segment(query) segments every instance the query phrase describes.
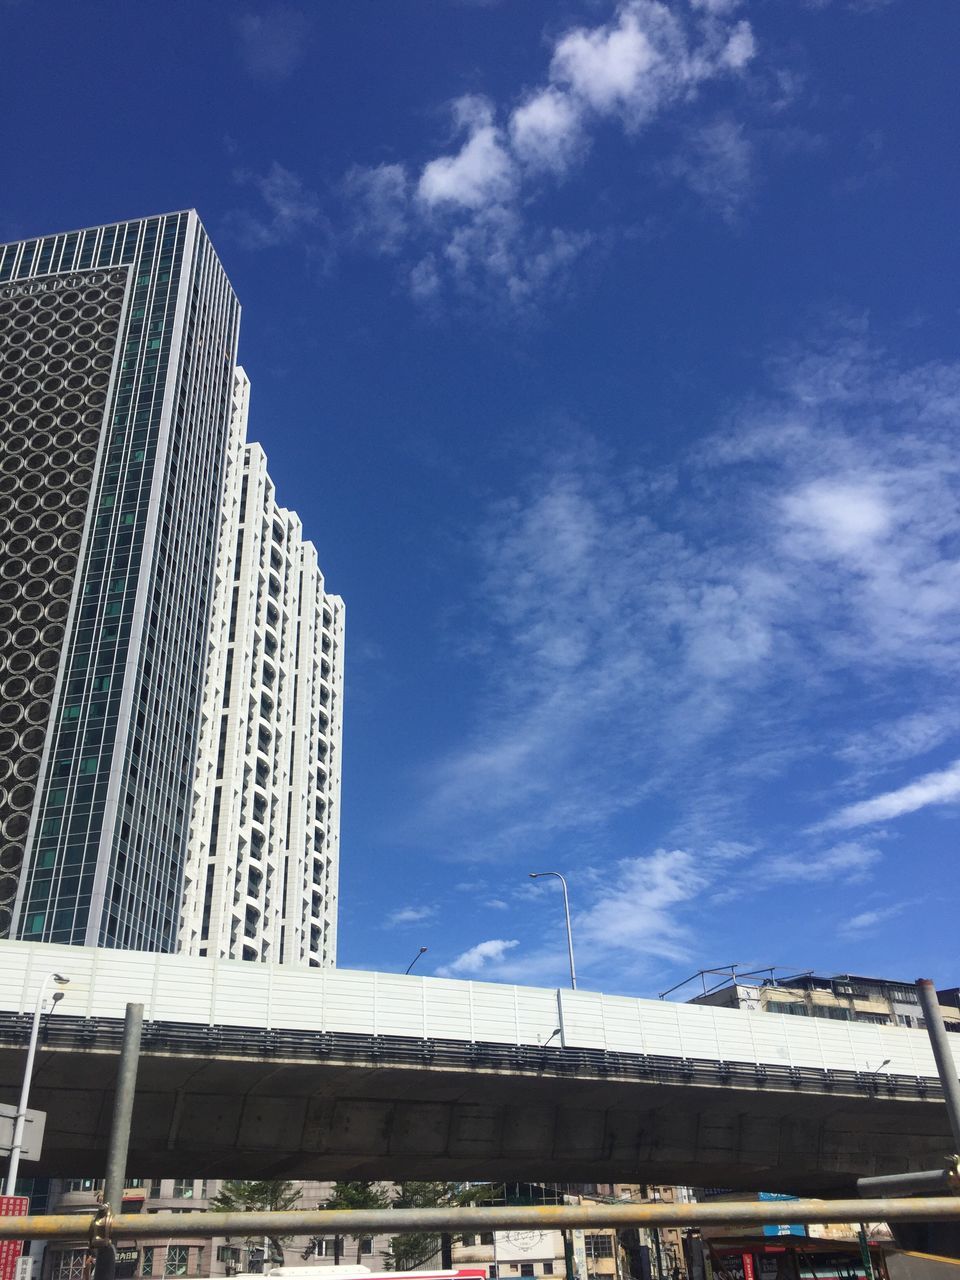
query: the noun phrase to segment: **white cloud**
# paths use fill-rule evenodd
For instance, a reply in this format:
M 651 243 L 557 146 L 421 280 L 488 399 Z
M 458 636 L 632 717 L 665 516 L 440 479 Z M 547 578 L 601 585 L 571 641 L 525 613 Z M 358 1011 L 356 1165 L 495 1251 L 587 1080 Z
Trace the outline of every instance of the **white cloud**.
M 960 709 L 955 702 L 947 702 L 929 710 L 908 713 L 865 731 L 858 731 L 848 735 L 835 753 L 839 760 L 857 767 L 859 774 L 873 772 L 905 759 L 910 759 L 932 751 L 960 733 Z
M 882 857 L 880 850 L 852 841 L 839 844 L 827 850 L 817 853 L 804 852 L 788 855 L 780 855 L 763 859 L 757 867 L 755 873 L 760 881 L 774 883 L 799 883 L 828 881 L 833 884 L 858 882 L 864 880 Z
M 512 150 L 521 164 L 537 169 L 552 170 L 562 174 L 580 157 L 586 144 L 581 113 L 569 96 L 552 86 L 535 94 L 514 110 L 509 119 L 509 131 Z
M 721 62 L 734 70 L 741 70 L 755 57 L 757 49 L 756 42 L 751 26 L 747 21 L 740 21 L 729 36 L 721 57 Z
M 264 175 L 245 172 L 238 173 L 235 178 L 242 184 L 253 186 L 261 197 L 266 210 L 266 216 L 256 216 L 246 211 L 236 211 L 228 219 L 229 229 L 245 247 L 253 249 L 265 248 L 302 239 L 305 232 L 323 226 L 323 221 L 319 197 L 306 187 L 298 175 L 275 161 Z
M 426 920 L 436 915 L 437 907 L 430 905 L 400 907 L 387 915 L 387 924 L 392 926 L 418 923 Z
M 870 482 L 859 482 L 854 478 L 823 478 L 811 482 L 785 498 L 784 507 L 787 523 L 792 525 L 799 538 L 805 539 L 812 550 L 831 555 L 858 554 L 872 549 L 874 543 L 890 530 L 891 514 L 881 492 Z
M 685 918 L 676 908 L 695 899 L 711 884 L 716 869 L 713 861 L 680 849 L 658 849 L 651 855 L 620 860 L 608 882 L 601 886 L 593 904 L 576 917 L 576 936 L 581 949 L 591 953 L 595 964 L 599 952 L 610 964 L 613 954 L 625 953 L 632 958 L 649 954 L 676 962 L 690 957 L 692 937 Z
M 421 162 L 352 170 L 343 189 L 357 201 L 354 230 L 359 239 L 369 238 L 375 251 L 402 254 L 407 285 L 416 298 L 434 305 L 447 290 L 475 298 L 485 293 L 523 309 L 543 290 L 559 291 L 573 262 L 597 241 L 595 233 L 550 226 L 537 216 L 536 205 L 555 181 L 568 179 L 587 157 L 594 134 L 607 121 L 618 125 L 631 135 L 675 104 L 692 101 L 708 83 L 739 75 L 755 55 L 753 35 L 748 22 L 726 20 L 732 6 L 714 2 L 684 16 L 657 0 L 622 0 L 610 21 L 565 31 L 554 41 L 545 80 L 517 95 L 516 104 L 498 104 L 479 94 L 463 95 L 449 104 L 459 147 Z M 721 157 L 719 137 L 701 144 L 712 153 L 700 162 L 705 177 L 691 185 L 699 192 L 708 187 L 707 170 L 712 166 L 711 194 L 722 181 L 730 188 L 738 162 L 742 178 L 748 151 L 746 141 L 731 128 Z
M 753 148 L 747 137 L 743 126 L 724 116 L 688 133 L 686 146 L 666 167 L 668 173 L 685 181 L 696 195 L 728 221 L 734 222 L 753 186 Z
M 899 903 L 888 907 L 871 909 L 859 913 L 841 922 L 840 930 L 846 937 L 857 938 L 872 931 L 902 912 L 909 903 Z
M 714 15 L 725 15 L 740 7 L 741 0 L 690 0 L 692 8 L 701 10 Z
M 560 84 L 568 85 L 571 91 L 600 113 L 638 105 L 642 93 L 647 109 L 655 105 L 655 89 L 649 82 L 651 72 L 662 59 L 647 31 L 641 27 L 637 14 L 626 8 L 621 10 L 615 23 L 590 29 L 575 29 L 561 38 L 555 49 L 550 69 L 551 79 Z M 679 26 L 667 11 L 663 9 L 661 25 L 670 29 L 675 41 L 679 34 Z M 644 6 L 649 14 L 657 12 L 653 7 Z
M 355 167 L 348 172 L 344 180 L 344 191 L 354 212 L 352 234 L 363 239 L 376 252 L 393 253 L 400 247 L 409 230 L 409 180 L 403 166 L 398 164 L 384 164 L 371 168 Z
M 947 365 L 907 369 L 858 338 L 831 333 L 829 340 L 774 366 L 776 390 L 732 417 L 725 431 L 681 459 L 675 483 L 661 484 L 584 438 L 549 437 L 541 453 L 550 459 L 489 511 L 464 574 L 476 582 L 474 651 L 488 681 L 473 726 L 423 780 L 430 820 L 440 840 L 463 839 L 463 815 L 484 834 L 469 851 L 488 858 L 520 844 L 539 849 L 560 833 L 588 833 L 647 800 L 676 814 L 680 847 L 705 837 L 753 838 L 743 814 L 747 801 L 801 761 L 821 764 L 840 790 L 848 786 L 836 754 L 844 726 L 882 738 L 888 724 L 908 754 L 911 738 L 900 723 L 906 714 L 938 718 L 942 706 L 953 706 L 960 667 L 960 462 L 953 442 L 960 411 L 960 369 Z M 837 830 L 888 817 L 893 809 L 852 808 L 831 825 Z M 895 808 L 933 802 L 924 788 L 896 794 Z M 809 839 L 797 855 L 821 857 L 821 844 Z M 949 724 L 934 731 L 938 746 L 950 742 Z M 810 777 L 801 784 L 810 820 Z M 952 777 L 936 784 L 952 794 Z
M 454 105 L 454 113 L 461 125 L 468 130 L 467 138 L 457 155 L 437 157 L 424 166 L 417 187 L 417 195 L 428 206 L 448 204 L 474 210 L 508 201 L 513 195 L 516 185 L 515 163 L 505 148 L 499 129 L 492 123 L 492 110 L 486 102 L 472 98 L 458 100 Z
M 248 72 L 260 80 L 286 80 L 301 63 L 307 51 L 310 24 L 305 15 L 298 10 L 282 4 L 264 6 L 260 11 L 241 14 L 236 21 L 242 61 Z
M 821 824 L 824 828 L 847 829 L 890 821 L 932 805 L 937 806 L 960 801 L 960 759 L 945 769 L 930 773 L 898 789 L 844 807 Z
M 519 945 L 519 939 L 491 939 L 477 944 L 459 955 L 449 964 L 437 969 L 437 975 L 451 977 L 468 977 L 483 972 L 503 959 L 506 953 Z

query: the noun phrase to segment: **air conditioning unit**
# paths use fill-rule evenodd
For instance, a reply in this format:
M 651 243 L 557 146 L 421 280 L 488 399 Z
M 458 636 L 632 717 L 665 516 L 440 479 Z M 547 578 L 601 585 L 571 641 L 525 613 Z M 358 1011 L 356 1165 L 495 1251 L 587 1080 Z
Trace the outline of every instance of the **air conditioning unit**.
M 854 992 L 854 989 L 852 985 L 844 983 L 839 983 L 835 985 L 835 994 L 845 996 L 853 996 Z

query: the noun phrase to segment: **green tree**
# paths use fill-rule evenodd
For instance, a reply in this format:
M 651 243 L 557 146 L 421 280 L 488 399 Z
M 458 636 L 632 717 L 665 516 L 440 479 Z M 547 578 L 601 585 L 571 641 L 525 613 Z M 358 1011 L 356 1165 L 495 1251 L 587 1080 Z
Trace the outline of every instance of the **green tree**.
M 393 1202 L 394 1208 L 423 1208 L 463 1206 L 490 1199 L 495 1190 L 488 1184 L 467 1186 L 463 1183 L 408 1181 L 397 1184 L 398 1190 Z M 441 1233 L 415 1232 L 391 1237 L 387 1261 L 388 1268 L 399 1271 L 415 1270 L 434 1258 L 441 1249 Z
M 333 1184 L 331 1196 L 318 1207 L 325 1209 L 362 1210 L 388 1208 L 391 1202 L 388 1193 L 380 1183 L 361 1181 L 341 1181 Z M 312 1237 L 301 1257 L 306 1259 L 319 1253 L 322 1237 Z M 356 1261 L 360 1264 L 363 1237 L 372 1233 L 350 1233 L 357 1245 Z
M 300 1190 L 293 1182 L 285 1180 L 264 1180 L 258 1181 L 228 1180 L 223 1183 L 219 1192 L 210 1202 L 210 1210 L 227 1212 L 250 1211 L 281 1211 L 291 1209 L 300 1198 Z M 270 1246 L 271 1260 L 282 1263 L 284 1246 L 291 1238 L 291 1234 L 268 1234 L 244 1237 L 248 1247 L 258 1247 L 265 1237 Z M 264 1258 L 264 1270 L 268 1269 L 268 1259 Z

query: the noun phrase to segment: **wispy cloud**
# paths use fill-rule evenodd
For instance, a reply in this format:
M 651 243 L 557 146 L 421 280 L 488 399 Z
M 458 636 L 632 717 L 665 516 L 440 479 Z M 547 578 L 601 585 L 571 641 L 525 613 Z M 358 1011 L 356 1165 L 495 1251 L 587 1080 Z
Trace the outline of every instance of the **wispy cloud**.
M 234 176 L 239 184 L 254 188 L 262 199 L 265 212 L 256 214 L 246 210 L 235 210 L 227 219 L 227 231 L 246 248 L 255 249 L 274 247 L 280 244 L 303 241 L 314 244 L 317 236 L 327 225 L 322 213 L 319 196 L 308 188 L 297 174 L 274 161 L 264 175 L 241 170 Z
M 754 148 L 742 124 L 728 117 L 721 117 L 689 132 L 686 143 L 666 165 L 666 170 L 670 175 L 682 179 L 698 197 L 730 223 L 737 221 L 745 203 L 753 192 Z
M 353 168 L 344 184 L 355 208 L 354 234 L 377 252 L 401 254 L 410 291 L 422 300 L 433 300 L 451 290 L 476 297 L 494 294 L 521 308 L 564 279 L 575 261 L 598 243 L 595 231 L 552 225 L 537 212 L 537 205 L 582 168 L 599 131 L 613 125 L 632 141 L 665 112 L 692 104 L 709 85 L 739 77 L 756 56 L 752 27 L 727 0 L 696 0 L 688 7 L 669 7 L 658 0 L 622 0 L 609 21 L 566 29 L 552 41 L 547 71 L 542 81 L 501 104 L 481 94 L 465 94 L 450 103 L 451 139 L 444 151 L 422 161 Z M 738 185 L 750 182 L 749 146 L 735 121 L 724 119 L 691 134 L 689 157 L 676 173 L 727 217 L 740 199 Z
M 844 807 L 820 824 L 824 828 L 847 829 L 887 822 L 929 806 L 939 806 L 960 802 L 960 759 L 947 768 L 930 773 L 899 788 Z
M 649 856 L 621 859 L 599 888 L 592 905 L 577 917 L 577 937 L 589 952 L 599 950 L 605 957 L 617 952 L 632 957 L 651 955 L 674 961 L 686 959 L 690 953 L 690 936 L 685 916 L 675 910 L 679 905 L 696 899 L 714 879 L 718 860 L 679 849 L 658 849 Z
M 909 903 L 902 902 L 893 905 L 871 909 L 858 913 L 840 924 L 840 932 L 851 939 L 860 938 L 876 929 L 904 911 Z
M 826 881 L 835 884 L 860 882 L 865 879 L 882 857 L 881 850 L 852 841 L 838 844 L 824 851 L 776 855 L 762 859 L 751 872 L 757 883 L 787 883 L 794 884 Z
M 427 920 L 436 915 L 437 909 L 434 905 L 421 905 L 399 908 L 389 913 L 387 917 L 386 923 L 391 926 L 414 924 Z
M 254 77 L 263 80 L 281 81 L 289 78 L 302 62 L 308 47 L 308 38 L 311 24 L 305 14 L 299 10 L 283 4 L 275 4 L 239 14 L 235 21 L 241 59 L 246 70 Z
M 837 759 L 855 767 L 857 779 L 867 776 L 901 761 L 915 758 L 934 750 L 960 734 L 960 708 L 951 698 L 938 705 L 920 712 L 909 712 L 869 731 L 857 731 L 850 733 L 836 749 Z
M 838 783 L 837 759 L 854 723 L 861 755 L 871 732 L 886 741 L 908 713 L 934 721 L 953 696 L 960 660 L 960 466 L 955 449 L 955 424 L 960 412 L 960 368 L 947 364 L 903 368 L 854 328 L 772 364 L 772 393 L 732 416 L 726 429 L 689 453 L 674 472 L 651 474 L 619 464 L 590 439 L 551 440 L 552 460 L 491 510 L 476 543 L 478 643 L 497 655 L 471 737 L 438 762 L 427 782 L 433 826 L 462 835 L 462 816 L 485 830 L 481 857 L 518 846 L 541 847 L 559 834 L 599 827 L 618 811 L 683 795 L 677 822 L 686 835 L 752 839 L 737 815 L 747 798 L 802 760 L 827 760 Z M 844 810 L 838 829 L 951 798 L 956 778 L 950 770 L 877 806 Z M 864 689 L 889 689 L 896 697 L 864 699 Z M 803 853 L 824 857 L 815 842 Z

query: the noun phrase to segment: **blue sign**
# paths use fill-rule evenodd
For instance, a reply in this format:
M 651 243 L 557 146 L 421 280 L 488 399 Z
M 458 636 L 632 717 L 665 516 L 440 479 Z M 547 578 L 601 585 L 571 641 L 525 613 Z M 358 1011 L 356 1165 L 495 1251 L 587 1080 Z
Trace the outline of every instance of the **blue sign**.
M 805 1226 L 801 1224 L 764 1224 L 763 1229 L 764 1236 L 806 1236 L 807 1232 Z M 759 1192 L 758 1199 L 763 1202 L 778 1201 L 794 1201 L 798 1197 L 779 1193 Z

